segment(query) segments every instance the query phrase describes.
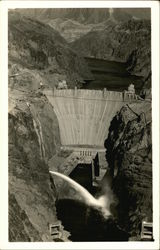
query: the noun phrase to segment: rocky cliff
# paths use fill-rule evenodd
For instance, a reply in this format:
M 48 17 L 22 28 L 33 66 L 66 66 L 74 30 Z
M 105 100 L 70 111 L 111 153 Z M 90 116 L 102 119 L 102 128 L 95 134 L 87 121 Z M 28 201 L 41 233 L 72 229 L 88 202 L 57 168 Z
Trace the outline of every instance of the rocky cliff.
M 83 8 L 85 9 L 63 9 L 59 10 L 59 14 L 58 17 L 54 10 L 50 11 L 50 14 L 49 14 L 46 19 L 44 13 L 43 16 L 43 21 L 48 24 L 55 29 L 60 32 L 60 33 L 68 42 L 72 42 L 76 40 L 93 30 L 103 30 L 108 24 L 108 23 L 112 22 L 116 23 L 131 19 L 132 19 L 132 15 L 129 14 L 123 10 L 119 9 L 114 9 L 114 11 L 112 14 L 113 18 L 110 18 L 110 10 L 109 8 L 105 9 L 89 9 Z M 37 11 L 37 17 L 39 20 L 39 15 L 42 16 Z
M 93 78 L 84 59 L 76 54 L 68 45 L 64 38 L 61 37 L 60 34 L 49 26 L 42 23 L 34 19 L 26 18 L 22 15 L 16 12 L 12 11 L 9 14 L 9 27 L 8 31 L 9 49 L 9 74 L 11 78 L 15 77 L 17 81 L 14 81 L 14 87 L 26 87 L 31 90 L 35 90 L 39 87 L 41 81 L 44 85 L 48 85 L 52 87 L 57 85 L 60 80 L 66 80 L 68 87 L 81 86 L 85 79 Z
M 91 57 L 103 59 L 113 61 L 118 61 L 126 63 L 127 68 L 130 73 L 134 75 L 141 76 L 144 78 L 144 83 L 147 82 L 147 86 L 150 87 L 151 82 L 151 29 L 149 20 L 131 20 L 118 24 L 112 22 L 106 27 L 102 30 L 98 31 L 92 31 L 88 33 L 79 39 L 72 43 L 74 49 L 78 51 L 82 54 L 87 57 Z
M 133 19 L 150 19 L 150 9 L 144 8 L 139 9 L 135 8 L 95 8 L 68 8 L 56 9 L 16 9 L 16 13 L 17 12 L 26 16 L 27 17 L 33 18 L 50 25 L 52 27 L 60 33 L 68 42 L 72 42 L 78 39 L 85 34 L 93 30 L 101 30 L 105 28 L 110 22 L 115 23 L 119 23 Z
M 60 80 L 66 80 L 69 87 L 80 86 L 85 78 L 91 75 L 84 60 L 71 50 L 64 39 L 55 31 L 50 27 L 38 21 L 24 17 L 20 14 L 11 11 L 9 14 L 9 27 L 8 31 L 9 47 L 9 140 L 9 241 L 52 241 L 49 230 L 49 224 L 55 224 L 59 223 L 56 213 L 56 208 L 55 204 L 57 196 L 57 190 L 54 182 L 49 173 L 49 165 L 48 161 L 55 156 L 50 166 L 56 170 L 55 157 L 59 154 L 60 148 L 60 139 L 58 122 L 52 107 L 48 102 L 46 97 L 42 93 L 41 85 L 53 87 L 57 85 Z M 68 233 L 64 230 L 62 224 L 62 232 L 61 241 L 68 241 Z M 65 160 L 62 156 L 59 160 L 60 165 Z
M 151 129 L 151 107 L 149 102 L 144 102 L 137 104 L 131 104 L 122 108 L 112 121 L 109 131 L 109 135 L 105 143 L 107 151 L 106 150 L 106 155 L 109 167 L 113 177 L 113 189 L 119 200 L 119 203 L 117 207 L 119 224 L 130 234 L 131 239 L 140 240 L 141 220 L 152 221 L 152 152 Z
M 110 12 L 111 8 L 50 8 L 48 9 L 43 8 L 39 9 L 16 9 L 17 12 L 22 13 L 23 13 L 23 15 L 32 17 L 36 18 L 40 20 L 53 20 L 58 18 L 74 20 L 79 22 L 80 23 L 90 23 L 94 24 L 99 23 L 105 21 L 110 18 L 111 13 Z M 150 19 L 150 9 L 148 8 L 112 8 L 112 16 L 118 21 L 125 21 L 133 18 L 138 19 Z
M 59 223 L 58 222 L 55 205 L 56 195 L 56 189 L 50 176 L 47 162 L 49 158 L 57 153 L 60 145 L 59 131 L 57 119 L 53 112 L 52 107 L 48 104 L 46 99 L 38 94 L 32 94 L 20 92 L 12 90 L 10 93 L 11 97 L 9 105 L 10 110 L 9 114 L 9 189 L 10 196 L 9 203 L 9 241 L 52 241 L 49 231 L 49 224 Z M 67 240 L 65 235 L 63 235 L 62 240 Z
M 71 49 L 66 42 L 59 34 L 50 27 L 38 21 L 18 15 L 11 11 L 9 15 L 9 111 L 8 119 L 9 131 L 9 241 L 52 241 L 49 231 L 49 224 L 55 224 L 59 223 L 57 216 L 56 207 L 57 190 L 56 185 L 60 184 L 60 181 L 54 182 L 49 173 L 49 167 L 54 171 L 58 170 L 60 172 L 65 171 L 66 167 L 75 164 L 70 158 L 71 152 L 66 155 L 60 151 L 60 139 L 58 123 L 55 113 L 40 89 L 40 84 L 47 85 L 54 88 L 60 80 L 66 80 L 69 87 L 80 86 L 84 79 L 90 79 L 92 76 L 83 58 Z M 108 152 L 107 158 L 110 168 L 115 174 L 113 185 L 115 192 L 119 199 L 119 214 L 118 218 L 123 218 L 119 222 L 125 230 L 129 230 L 132 235 L 136 235 L 141 218 L 151 218 L 151 209 L 147 211 L 144 202 L 151 208 L 151 146 L 149 117 L 139 113 L 144 109 L 150 108 L 150 104 L 145 104 L 145 106 L 129 106 L 135 111 L 133 112 L 130 108 L 122 109 L 120 113 L 113 121 L 111 125 L 109 137 L 106 145 Z M 71 197 L 76 196 L 75 191 L 69 188 L 66 183 L 62 186 L 65 190 L 63 199 L 68 195 L 66 190 L 69 190 Z M 64 230 L 62 224 L 62 232 L 61 241 L 68 241 L 68 237 L 69 233 Z M 115 58 L 119 55 L 119 61 L 125 58 L 116 49 Z M 130 66 L 134 64 L 133 55 L 130 59 Z M 123 198 L 124 192 L 127 198 L 124 206 Z M 119 156 L 118 160 L 119 166 L 116 165 L 117 159 Z M 141 181 L 145 176 L 145 181 Z M 117 124 L 121 126 L 116 128 Z M 123 134 L 123 140 L 120 139 Z M 128 54 L 125 59 L 129 57 Z
M 9 140 L 9 241 L 52 241 L 49 230 L 49 224 L 55 224 L 59 223 L 56 213 L 56 209 L 55 204 L 57 196 L 57 190 L 54 182 L 49 173 L 49 159 L 55 157 L 50 166 L 56 170 L 56 155 L 59 155 L 60 147 L 60 139 L 58 122 L 52 107 L 48 102 L 46 97 L 42 93 L 41 84 L 46 87 L 46 85 L 53 87 L 57 85 L 60 80 L 66 80 L 69 87 L 80 86 L 85 78 L 91 75 L 84 60 L 71 50 L 64 39 L 55 31 L 50 27 L 38 21 L 24 17 L 20 14 L 10 11 L 9 14 L 9 27 L 8 31 L 9 47 Z M 64 230 L 62 224 L 62 232 L 61 241 L 68 241 L 68 233 Z M 64 155 L 59 160 L 60 166 L 65 159 Z

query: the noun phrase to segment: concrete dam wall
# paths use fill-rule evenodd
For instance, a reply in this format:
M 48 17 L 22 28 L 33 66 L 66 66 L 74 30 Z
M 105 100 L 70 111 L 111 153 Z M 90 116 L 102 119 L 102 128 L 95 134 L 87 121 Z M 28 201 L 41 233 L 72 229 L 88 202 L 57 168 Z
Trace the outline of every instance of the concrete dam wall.
M 109 126 L 112 119 L 116 113 L 126 103 L 133 101 L 135 101 L 136 97 L 128 93 L 117 92 L 113 91 L 99 90 L 68 89 L 58 90 L 60 89 L 49 90 L 45 89 L 44 93 L 53 107 L 59 123 L 61 142 L 63 146 L 81 146 L 100 147 L 98 148 L 104 147 L 104 140 L 107 138 Z

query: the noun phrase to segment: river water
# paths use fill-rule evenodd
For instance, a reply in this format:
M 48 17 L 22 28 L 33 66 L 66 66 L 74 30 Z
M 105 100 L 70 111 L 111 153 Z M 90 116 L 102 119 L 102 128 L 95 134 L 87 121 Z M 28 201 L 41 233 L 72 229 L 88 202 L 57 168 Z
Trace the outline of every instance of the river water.
M 81 194 L 85 195 L 89 202 L 88 203 L 73 199 L 60 199 L 56 201 L 57 213 L 58 219 L 61 220 L 64 227 L 71 234 L 69 238 L 72 241 L 82 242 L 107 241 L 128 241 L 128 234 L 125 232 L 118 226 L 116 217 L 109 213 L 106 217 L 102 211 L 97 205 L 100 201 L 96 199 L 84 189 L 84 187 L 88 189 L 92 194 L 97 192 L 89 185 L 91 177 L 89 173 L 85 172 L 79 168 L 72 172 L 70 176 L 72 178 L 77 182 L 76 186 Z M 127 89 L 129 84 L 134 83 L 137 94 L 142 87 L 143 82 L 141 77 L 133 76 L 128 73 L 126 69 L 126 64 L 122 63 L 103 60 L 92 58 L 86 58 L 86 60 L 92 73 L 94 77 L 94 80 L 90 80 L 85 83 L 84 89 L 101 89 L 106 88 L 112 91 L 122 91 Z M 65 180 L 70 178 L 67 177 L 60 176 Z M 73 184 L 73 181 L 70 179 L 69 183 Z M 79 190 L 79 182 L 82 185 Z M 108 199 L 107 196 L 102 196 Z
M 90 58 L 85 58 L 86 61 L 93 75 L 94 79 L 95 80 L 90 80 L 86 81 L 85 86 L 82 88 L 89 89 L 100 89 L 107 88 L 108 90 L 115 91 L 122 91 L 126 89 L 127 89 L 129 84 L 134 83 L 137 94 L 141 90 L 143 83 L 143 78 L 141 77 L 130 75 L 126 69 L 126 65 L 125 63 L 110 61 L 100 59 Z
M 109 196 L 106 194 L 97 198 L 93 197 L 86 189 L 69 177 L 57 172 L 50 171 L 51 174 L 57 178 L 61 178 L 69 183 L 73 187 L 74 187 L 77 193 L 77 198 L 71 199 L 68 198 L 58 199 L 56 203 L 57 212 L 57 216 L 59 220 L 61 220 L 64 227 L 71 234 L 69 238 L 72 241 L 86 241 L 127 241 L 128 237 L 127 233 L 122 230 L 118 225 L 107 205 Z M 84 197 L 81 201 L 78 198 L 78 196 Z M 103 199 L 100 198 L 103 197 Z
M 56 206 L 57 208 L 57 215 L 59 220 L 60 218 L 65 229 L 70 232 L 71 236 L 68 238 L 73 242 L 77 241 L 78 242 L 113 241 L 128 241 L 128 234 L 121 229 L 116 222 L 112 216 L 106 219 L 100 211 L 93 206 L 86 205 L 86 204 L 77 200 L 67 199 L 62 199 L 57 202 Z

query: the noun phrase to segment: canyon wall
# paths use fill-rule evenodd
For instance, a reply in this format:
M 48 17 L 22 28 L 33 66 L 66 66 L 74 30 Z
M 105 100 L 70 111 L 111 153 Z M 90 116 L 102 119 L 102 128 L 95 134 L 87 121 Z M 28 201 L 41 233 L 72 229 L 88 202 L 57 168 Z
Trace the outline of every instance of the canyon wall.
M 140 240 L 140 233 L 142 220 L 152 221 L 152 151 L 151 122 L 151 102 L 143 102 L 145 103 L 131 104 L 122 108 L 118 114 L 113 119 L 110 126 L 108 138 L 105 143 L 106 147 L 106 156 L 113 179 L 113 189 L 119 200 L 117 207 L 117 213 L 119 223 L 126 231 L 130 233 L 130 240 Z
M 144 83 L 144 87 L 149 88 L 151 87 L 151 24 L 150 20 L 135 20 L 133 19 L 128 21 L 120 23 L 111 23 L 105 26 L 103 30 L 95 31 L 91 31 L 77 40 L 72 43 L 74 49 L 84 56 L 108 60 L 122 62 L 126 63 L 127 69 L 131 74 L 143 77 Z
M 48 103 L 46 98 L 38 93 L 37 94 L 25 93 L 12 90 L 10 93 L 9 112 L 9 193 L 9 241 L 52 241 L 49 230 L 49 224 L 54 224 L 59 223 L 56 214 L 56 210 L 55 203 L 57 194 L 56 193 L 56 188 L 49 172 L 48 160 L 54 155 L 58 154 L 60 146 L 60 140 L 58 122 L 56 117 L 50 104 Z M 67 241 L 67 234 L 63 231 L 62 241 Z
M 59 127 L 57 119 L 52 107 L 39 90 L 41 84 L 48 85 L 52 87 L 57 85 L 59 81 L 66 80 L 71 86 L 80 85 L 87 77 L 91 78 L 89 70 L 83 58 L 78 56 L 68 45 L 58 32 L 55 31 L 50 27 L 34 19 L 26 18 L 22 15 L 17 13 L 14 10 L 9 12 L 8 28 L 9 80 L 8 84 L 9 86 L 9 116 L 8 114 L 9 122 L 9 241 L 52 241 L 49 231 L 49 223 L 59 223 L 57 217 L 55 203 L 57 196 L 56 189 L 54 182 L 49 173 L 49 167 L 48 163 L 49 159 L 59 154 L 61 145 L 59 131 Z M 63 229 L 63 234 L 61 240 L 68 241 L 68 235 Z M 56 159 L 51 162 L 52 169 L 56 169 L 55 164 Z M 60 157 L 59 164 L 63 162 L 65 157 Z
M 8 41 L 9 67 L 10 87 L 15 88 L 22 88 L 35 91 L 40 87 L 40 83 L 43 83 L 43 85 L 48 85 L 52 87 L 56 86 L 61 80 L 66 80 L 68 86 L 72 87 L 76 86 L 80 86 L 84 83 L 84 79 L 92 79 L 93 77 L 84 59 L 77 54 L 67 43 L 63 37 L 56 31 L 49 26 L 44 24 L 37 20 L 25 17 L 19 13 L 15 11 L 10 11 L 8 21 Z
M 57 188 L 49 173 L 49 168 L 63 173 L 68 165 L 72 167 L 77 163 L 68 161 L 72 152 L 64 152 L 60 151 L 61 144 L 85 144 L 104 146 L 104 140 L 107 136 L 109 126 L 111 122 L 107 148 L 108 154 L 107 158 L 111 171 L 115 173 L 113 187 L 120 201 L 118 206 L 120 224 L 134 236 L 137 232 L 141 219 L 146 218 L 151 219 L 151 139 L 147 140 L 150 132 L 150 123 L 147 117 L 147 125 L 132 112 L 134 120 L 130 122 L 130 110 L 122 112 L 111 121 L 116 112 L 120 110 L 124 103 L 121 93 L 106 94 L 106 100 L 102 91 L 96 93 L 83 90 L 78 90 L 79 99 L 75 101 L 76 94 L 74 90 L 69 90 L 69 96 L 65 90 L 61 92 L 69 98 L 65 98 L 48 93 L 47 97 L 41 93 L 40 84 L 53 88 L 62 80 L 66 80 L 69 87 L 82 86 L 85 80 L 94 78 L 93 77 L 83 57 L 79 56 L 55 30 L 39 21 L 27 18 L 20 14 L 16 15 L 14 11 L 9 11 L 8 41 L 9 63 L 9 113 L 8 117 L 9 135 L 9 241 L 52 241 L 49 231 L 49 223 L 59 223 L 56 212 Z M 129 26 L 118 26 L 117 30 L 112 30 L 109 42 L 105 43 L 108 32 L 101 38 L 97 35 L 99 42 L 91 38 L 96 43 L 94 49 L 87 40 L 86 56 L 91 47 L 92 54 L 101 53 L 108 59 L 123 61 L 129 59 L 131 72 L 141 72 L 140 75 L 149 74 L 150 52 L 145 41 L 150 40 L 149 33 L 145 29 L 142 43 L 137 29 L 136 33 L 139 38 L 135 44 L 140 44 L 139 49 L 132 54 L 131 59 L 125 49 L 132 51 L 135 34 L 128 34 Z M 72 197 L 76 197 L 75 190 L 69 189 L 69 185 L 64 183 L 64 195 L 68 195 L 68 189 Z M 68 233 L 62 228 L 63 234 L 60 240 L 68 241 Z M 139 103 L 137 114 L 149 106 Z M 108 102 L 109 95 L 116 101 L 114 105 Z M 138 26 L 129 22 L 133 30 Z M 126 202 L 123 206 L 123 197 L 126 197 Z M 126 40 L 131 36 L 127 47 Z M 123 40 L 123 51 L 120 45 Z M 61 179 L 56 182 L 61 185 Z M 85 101 L 80 97 L 85 96 Z M 136 108 L 133 103 L 132 109 Z M 138 128 L 135 132 L 133 127 Z M 75 48 L 79 45 L 74 44 Z M 120 139 L 123 134 L 123 140 Z

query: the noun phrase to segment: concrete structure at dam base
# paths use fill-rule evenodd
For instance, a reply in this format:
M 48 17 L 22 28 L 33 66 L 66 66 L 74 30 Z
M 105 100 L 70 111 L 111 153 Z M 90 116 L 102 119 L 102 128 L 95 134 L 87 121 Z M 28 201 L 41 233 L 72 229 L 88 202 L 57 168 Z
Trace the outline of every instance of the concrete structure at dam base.
M 98 162 L 98 161 L 94 160 L 99 158 L 99 153 L 101 153 L 105 154 L 106 149 L 103 147 L 95 147 L 95 148 L 88 145 L 88 147 L 87 148 L 87 144 L 85 148 L 83 145 L 71 146 L 67 146 L 61 146 L 61 150 L 68 151 L 73 151 L 73 153 L 72 153 L 77 160 L 78 158 L 77 164 L 83 164 L 90 165 L 92 169 L 92 182 L 93 186 L 95 186 L 97 185 L 97 181 L 100 181 L 103 177 L 106 171 L 106 169 L 102 169 Z

